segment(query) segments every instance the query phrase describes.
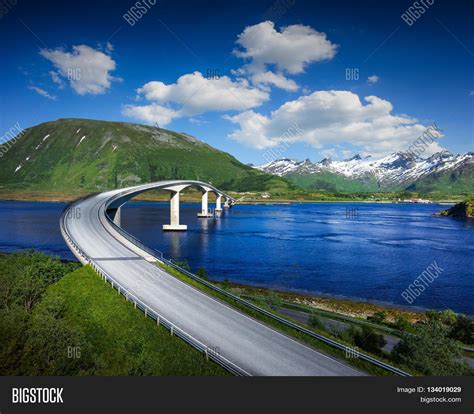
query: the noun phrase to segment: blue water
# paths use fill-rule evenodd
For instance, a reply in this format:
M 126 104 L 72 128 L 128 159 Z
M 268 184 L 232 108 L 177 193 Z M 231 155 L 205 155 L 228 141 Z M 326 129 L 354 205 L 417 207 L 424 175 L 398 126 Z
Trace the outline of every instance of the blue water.
M 167 203 L 144 203 L 134 202 L 124 206 L 122 214 L 122 226 L 150 246 L 162 251 L 168 257 L 187 260 L 194 270 L 204 266 L 213 279 L 221 280 L 227 277 L 230 281 L 292 291 L 356 298 L 408 306 L 400 294 L 434 261 L 444 272 L 411 304 L 418 307 L 443 309 L 448 308 L 470 315 L 474 315 L 474 268 L 473 264 L 474 242 L 474 222 L 434 217 L 433 213 L 444 207 L 433 205 L 386 204 L 358 203 L 308 203 L 285 205 L 238 205 L 218 219 L 197 219 L 196 214 L 200 207 L 196 204 L 181 204 L 181 222 L 188 225 L 188 232 L 163 233 L 160 226 L 168 222 L 169 208 Z M 57 203 L 0 202 L 0 250 L 8 251 L 31 247 L 72 259 L 60 236 L 57 223 L 64 204 Z

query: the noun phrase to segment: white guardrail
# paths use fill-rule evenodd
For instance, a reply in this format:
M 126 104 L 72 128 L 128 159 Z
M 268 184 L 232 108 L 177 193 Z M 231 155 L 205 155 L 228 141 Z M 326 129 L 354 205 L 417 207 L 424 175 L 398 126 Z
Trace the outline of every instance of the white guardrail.
M 143 311 L 146 317 L 149 317 L 169 330 L 171 335 L 175 335 L 183 340 L 205 355 L 207 359 L 211 359 L 222 367 L 235 375 L 242 376 L 249 376 L 250 374 L 222 356 L 212 348 L 205 345 L 152 309 L 134 295 L 119 283 L 100 266 L 88 257 L 74 242 L 69 235 L 66 224 L 65 219 L 69 209 L 75 204 L 85 199 L 83 198 L 70 205 L 64 211 L 60 220 L 60 225 L 61 233 L 66 243 L 70 246 L 73 253 L 80 262 L 84 264 L 89 265 L 103 278 L 105 282 L 109 282 L 114 289 L 124 296 L 126 300 L 134 303 L 135 308 L 138 308 Z
M 345 352 L 351 351 L 350 347 L 325 336 L 314 332 L 310 330 L 264 309 L 207 281 L 179 266 L 164 257 L 162 253 L 147 246 L 138 239 L 114 223 L 106 213 L 107 205 L 121 196 L 121 192 L 106 203 L 104 214 L 108 224 L 118 233 L 123 237 L 156 259 L 170 266 L 207 287 L 255 311 L 307 335 Z M 233 373 L 237 375 L 250 375 L 225 358 L 223 358 L 208 351 L 212 348 L 206 347 L 194 338 L 183 331 L 176 328 L 172 323 L 161 317 L 115 281 L 111 276 L 106 274 L 98 265 L 93 263 L 68 236 L 66 227 L 63 221 L 66 213 L 72 206 L 83 199 L 80 199 L 69 206 L 63 213 L 61 220 L 61 231 L 66 240 L 79 254 L 77 257 L 81 262 L 89 264 L 107 281 L 111 282 L 113 287 L 118 288 L 120 293 L 124 295 L 125 291 L 128 295 L 126 299 L 135 301 L 138 307 L 144 311 L 149 316 L 161 323 L 173 332 L 173 328 L 175 333 L 180 332 L 180 337 L 202 352 L 206 353 L 208 357 Z M 385 370 L 395 375 L 407 377 L 411 376 L 411 374 L 364 353 L 358 352 L 358 358 Z

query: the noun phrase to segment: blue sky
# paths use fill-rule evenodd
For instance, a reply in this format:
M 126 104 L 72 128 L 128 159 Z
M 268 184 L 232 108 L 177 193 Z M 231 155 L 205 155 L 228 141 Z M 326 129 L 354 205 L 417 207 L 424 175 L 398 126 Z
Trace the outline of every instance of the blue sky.
M 271 149 L 281 156 L 316 161 L 326 156 L 340 159 L 359 153 L 379 157 L 394 151 L 404 150 L 434 121 L 444 135 L 434 143 L 428 154 L 443 149 L 456 153 L 474 151 L 474 65 L 474 31 L 472 23 L 473 2 L 440 1 L 419 3 L 425 12 L 410 26 L 400 17 L 414 2 L 336 1 L 327 2 L 295 0 L 225 2 L 155 0 L 144 0 L 139 4 L 148 11 L 131 26 L 124 17 L 136 1 L 61 2 L 25 0 L 1 12 L 0 33 L 2 41 L 0 136 L 18 122 L 24 128 L 55 119 L 74 117 L 157 124 L 166 128 L 191 134 L 245 162 L 264 164 Z M 217 77 L 208 79 L 207 73 L 217 73 Z

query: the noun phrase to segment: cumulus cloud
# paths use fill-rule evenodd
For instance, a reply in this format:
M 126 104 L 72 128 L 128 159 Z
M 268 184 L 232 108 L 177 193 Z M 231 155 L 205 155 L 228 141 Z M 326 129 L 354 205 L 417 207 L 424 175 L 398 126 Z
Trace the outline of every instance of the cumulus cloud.
M 265 88 L 269 85 L 273 85 L 281 89 L 293 92 L 297 91 L 299 88 L 295 81 L 287 78 L 281 73 L 275 73 L 270 71 L 263 72 L 257 73 L 251 76 L 252 82 L 256 85 L 261 88 Z
M 173 119 L 181 116 L 180 112 L 162 106 L 157 104 L 151 104 L 149 105 L 138 106 L 132 105 L 125 105 L 122 109 L 122 114 L 129 117 L 145 122 L 149 124 L 154 124 L 156 123 L 161 126 L 164 126 L 171 122 Z
M 105 93 L 110 87 L 112 81 L 120 79 L 112 77 L 111 72 L 116 69 L 116 63 L 109 55 L 85 45 L 72 46 L 72 52 L 68 52 L 62 49 L 44 49 L 40 50 L 40 55 L 51 61 L 62 77 L 69 80 L 70 85 L 77 94 L 82 95 L 90 94 L 95 95 Z
M 266 21 L 256 25 L 246 27 L 238 37 L 237 43 L 242 49 L 233 51 L 235 55 L 242 58 L 252 60 L 247 66 L 260 69 L 269 64 L 274 64 L 281 70 L 286 71 L 291 74 L 303 73 L 305 65 L 314 62 L 332 59 L 335 55 L 337 46 L 332 43 L 326 38 L 326 34 L 317 31 L 310 27 L 299 24 L 283 27 L 279 33 L 275 28 L 274 23 L 270 21 Z
M 241 75 L 249 75 L 250 79 L 257 85 L 271 85 L 290 91 L 295 91 L 299 88 L 294 81 L 287 78 L 285 74 L 298 74 L 304 72 L 306 66 L 312 63 L 332 59 L 336 53 L 337 46 L 328 40 L 325 33 L 319 32 L 308 26 L 299 24 L 283 27 L 280 31 L 276 30 L 273 22 L 266 21 L 255 25 L 246 27 L 237 39 L 238 49 L 234 50 L 235 55 L 248 61 L 239 71 Z M 269 66 L 274 66 L 276 71 L 269 70 Z
M 153 103 L 153 105 L 139 106 L 135 108 L 147 108 L 132 110 L 133 106 L 128 104 L 126 114 L 133 114 L 136 118 L 147 122 L 150 114 L 164 114 L 163 120 L 169 122 L 176 117 L 185 116 L 191 117 L 210 111 L 245 111 L 259 106 L 270 98 L 266 91 L 250 87 L 246 80 L 233 81 L 225 75 L 216 79 L 209 79 L 203 76 L 199 71 L 193 73 L 181 76 L 175 83 L 167 84 L 160 81 L 150 81 L 137 90 L 138 95 Z M 172 109 L 161 105 L 173 105 Z M 140 118 L 140 114 L 147 115 Z
M 369 84 L 373 84 L 377 83 L 380 79 L 379 76 L 375 75 L 370 75 L 372 76 L 369 76 L 367 80 Z
M 35 91 L 35 92 L 44 97 L 51 100 L 55 100 L 58 98 L 55 96 L 50 94 L 45 90 L 36 86 L 30 85 L 28 88 L 31 90 Z
M 350 144 L 366 155 L 382 156 L 397 151 L 403 151 L 424 132 L 426 126 L 418 123 L 416 119 L 405 116 L 393 115 L 393 105 L 388 101 L 375 96 L 367 96 L 362 103 L 359 96 L 349 91 L 328 90 L 330 91 L 317 91 L 284 104 L 267 116 L 252 111 L 246 111 L 238 115 L 225 117 L 232 122 L 239 125 L 239 129 L 230 134 L 231 138 L 248 146 L 256 148 L 263 148 L 275 146 L 281 143 L 283 135 L 290 125 L 296 124 L 303 132 L 293 141 L 305 142 L 320 150 L 329 145 Z

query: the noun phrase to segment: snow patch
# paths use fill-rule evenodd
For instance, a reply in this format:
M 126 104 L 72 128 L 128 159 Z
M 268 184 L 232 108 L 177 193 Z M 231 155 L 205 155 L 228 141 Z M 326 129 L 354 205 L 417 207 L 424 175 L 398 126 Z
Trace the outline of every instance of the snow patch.
M 43 139 L 44 142 L 50 135 L 51 134 L 47 134 Z
M 118 145 L 114 144 L 112 144 L 112 148 L 113 148 L 112 152 L 114 152 L 118 147 Z
M 20 164 L 16 167 L 15 172 L 15 173 L 22 168 L 22 164 Z
M 78 147 L 81 143 L 86 137 L 86 135 L 84 135 L 80 140 L 78 144 L 77 143 Z
M 414 181 L 436 172 L 456 169 L 468 163 L 474 163 L 474 154 L 470 153 L 459 155 L 454 155 L 446 151 L 442 151 L 424 159 L 417 157 L 408 157 L 402 153 L 395 153 L 374 161 L 369 157 L 361 158 L 359 155 L 343 161 L 334 161 L 329 158 L 313 164 L 310 160 L 298 161 L 287 159 L 280 159 L 253 168 L 255 168 L 268 173 L 283 176 L 293 173 L 300 174 L 316 174 L 322 172 L 329 172 L 352 179 L 363 178 L 369 176 L 375 177 L 379 182 L 400 183 L 408 181 Z
M 79 133 L 81 128 L 79 128 L 76 132 L 76 134 Z

